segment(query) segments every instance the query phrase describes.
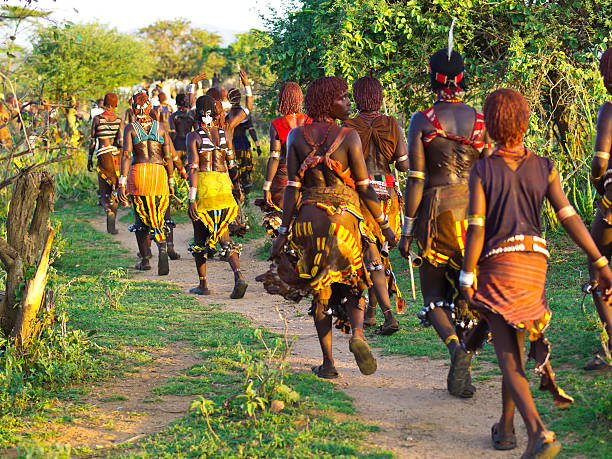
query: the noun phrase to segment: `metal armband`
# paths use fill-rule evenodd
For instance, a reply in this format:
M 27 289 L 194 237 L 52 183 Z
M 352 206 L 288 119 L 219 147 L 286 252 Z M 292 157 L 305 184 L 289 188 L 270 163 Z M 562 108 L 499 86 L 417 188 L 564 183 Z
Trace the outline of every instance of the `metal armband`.
M 475 214 L 473 215 L 469 215 L 468 218 L 468 226 L 478 226 L 483 227 L 485 223 L 485 216 L 480 214 Z
M 556 214 L 559 221 L 560 222 L 562 222 L 567 219 L 577 214 L 573 206 L 569 205 L 560 209 Z
M 404 221 L 401 230 L 401 236 L 411 237 L 413 235 L 414 227 L 416 220 L 416 218 L 406 217 L 404 217 Z
M 425 173 L 421 171 L 418 171 L 410 170 L 406 173 L 408 178 L 412 178 L 420 180 L 425 180 Z

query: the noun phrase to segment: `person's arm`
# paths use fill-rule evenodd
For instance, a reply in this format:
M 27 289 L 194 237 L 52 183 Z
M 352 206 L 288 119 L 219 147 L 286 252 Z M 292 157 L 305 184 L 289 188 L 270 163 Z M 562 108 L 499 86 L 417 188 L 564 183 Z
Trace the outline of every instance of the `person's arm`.
M 612 292 L 612 274 L 609 268 L 607 259 L 603 257 L 592 238 L 588 230 L 574 209 L 570 204 L 562 188 L 559 175 L 553 167 L 550 177 L 547 198 L 557 214 L 558 219 L 565 230 L 576 244 L 586 253 L 593 268 L 594 281 L 596 281 L 603 296 L 607 300 Z
M 88 154 L 87 159 L 87 169 L 91 172 L 93 168 L 93 154 L 95 150 L 96 146 L 96 128 L 99 122 L 99 117 L 95 116 L 92 122 L 90 136 L 90 142 Z
M 176 113 L 172 113 L 169 117 L 169 122 L 168 120 L 169 126 L 169 134 L 172 140 L 174 141 L 176 137 L 176 127 L 174 122 L 175 114 Z
M 188 194 L 188 214 L 191 219 L 195 221 L 200 219 L 197 209 L 196 198 L 198 183 L 199 161 L 199 157 L 198 153 L 200 136 L 198 132 L 191 132 L 187 135 L 186 142 L 187 146 L 188 162 L 189 191 Z
M 236 187 L 239 182 L 239 173 L 233 150 L 229 148 L 226 152 L 225 158 L 227 165 L 230 178 Z
M 199 82 L 206 78 L 206 74 L 202 73 L 193 78 L 187 88 L 186 92 L 188 96 L 189 106 L 194 108 L 196 99 L 197 86 Z
M 426 161 L 425 156 L 425 150 L 422 139 L 424 118 L 422 114 L 416 113 L 412 118 L 409 126 L 408 139 L 408 145 L 410 170 L 407 171 L 407 177 L 404 194 L 405 205 L 404 210 L 404 221 L 402 227 L 402 234 L 398 246 L 399 251 L 403 257 L 408 258 L 410 254 L 409 249 L 412 240 L 412 236 L 416 219 L 416 213 L 422 199 L 425 180 Z
M 187 174 L 181 159 L 178 154 L 172 142 L 169 142 L 170 152 L 172 159 L 174 169 L 178 170 L 179 175 L 184 179 L 187 180 Z
M 407 172 L 410 168 L 410 164 L 406 142 L 403 133 L 399 124 L 395 118 L 393 119 L 397 125 L 398 133 L 398 140 L 395 151 L 393 156 L 393 160 L 395 163 L 395 167 L 397 171 L 402 172 Z
M 122 154 L 120 164 L 120 171 L 118 195 L 119 200 L 123 202 L 128 202 L 125 192 L 125 187 L 133 151 L 133 147 L 132 136 L 134 131 L 132 125 L 128 124 L 124 129 Z
M 262 152 L 260 144 L 254 127 L 252 121 L 252 117 L 250 117 L 247 122 L 248 130 L 250 135 L 256 146 L 256 148 L 258 156 L 260 156 Z
M 282 223 L 278 230 L 279 234 L 272 246 L 270 259 L 274 259 L 278 257 L 288 238 L 289 230 L 295 211 L 300 194 L 302 185 L 301 180 L 298 175 L 300 164 L 294 145 L 297 129 L 294 129 L 289 135 L 287 139 L 287 164 L 288 182 L 284 192 L 283 202 Z
M 114 140 L 114 144 L 117 148 L 122 149 L 123 147 L 123 135 L 124 127 L 125 127 L 123 122 L 120 118 L 120 126 L 117 132 Z
M 269 131 L 270 143 L 270 156 L 266 167 L 264 184 L 263 185 L 264 197 L 267 203 L 272 205 L 272 201 L 270 189 L 272 181 L 276 173 L 278 168 L 281 149 L 281 142 L 278 136 L 278 133 L 274 125 L 271 122 Z
M 246 101 L 246 108 L 250 114 L 252 110 L 253 106 L 253 102 L 252 89 L 249 81 L 248 76 L 244 70 L 240 70 L 239 75 L 244 86 Z
M 162 151 L 168 177 L 168 182 L 170 194 L 174 194 L 174 179 L 173 175 L 174 169 L 173 145 L 169 135 L 165 129 L 163 129 L 162 137 L 164 140 L 162 147 Z
M 605 187 L 603 177 L 607 169 L 612 148 L 612 104 L 606 103 L 599 110 L 597 122 L 597 130 L 595 142 L 595 152 L 591 164 L 591 181 L 600 195 L 603 196 Z
M 390 247 L 395 247 L 396 243 L 395 236 L 387 220 L 387 217 L 381 209 L 377 194 L 372 186 L 371 187 L 369 176 L 363 155 L 361 140 L 358 134 L 355 130 L 351 130 L 347 135 L 344 141 L 348 147 L 348 160 L 352 178 L 355 180 L 356 190 L 359 195 L 360 199 L 365 205 L 374 217 Z
M 486 210 L 486 197 L 482 186 L 481 179 L 476 173 L 473 167 L 469 177 L 468 229 L 466 235 L 465 250 L 462 268 L 459 279 L 461 291 L 467 300 L 471 301 L 474 294 L 474 281 L 476 266 L 481 254 L 484 244 L 484 239 L 485 233 L 484 229 Z

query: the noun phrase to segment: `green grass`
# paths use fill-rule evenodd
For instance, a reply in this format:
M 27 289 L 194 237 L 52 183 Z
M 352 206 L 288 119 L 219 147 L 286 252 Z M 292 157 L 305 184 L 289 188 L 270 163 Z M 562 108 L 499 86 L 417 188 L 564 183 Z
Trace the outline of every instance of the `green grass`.
M 193 412 L 177 420 L 157 434 L 147 436 L 134 445 L 122 445 L 95 453 L 112 457 L 326 457 L 339 456 L 362 457 L 391 457 L 385 453 L 376 455 L 374 450 L 361 444 L 366 432 L 377 429 L 355 420 L 351 399 L 328 382 L 307 373 L 288 374 L 284 382 L 300 394 L 300 403 L 287 405 L 278 415 L 268 411 L 258 412 L 256 419 L 246 418 L 240 411 L 222 408 L 223 401 L 244 391 L 245 372 L 239 349 L 241 345 L 250 355 L 259 356 L 264 348 L 255 333 L 256 328 L 241 315 L 223 311 L 223 304 L 200 305 L 192 296 L 185 295 L 172 283 L 143 281 L 136 274 L 129 279 L 129 287 L 116 308 L 111 308 L 103 299 L 100 289 L 109 270 L 130 265 L 131 257 L 109 235 L 94 230 L 86 221 L 101 214 L 100 208 L 84 204 L 59 202 L 53 217 L 56 225 L 61 222 L 64 255 L 55 265 L 55 285 L 71 283 L 57 305 L 58 314 L 64 313 L 69 317 L 68 328 L 84 331 L 96 345 L 91 351 L 96 369 L 82 382 L 52 390 L 43 387 L 27 406 L 0 413 L 0 448 L 18 448 L 18 454 L 25 457 L 68 456 L 71 447 L 56 444 L 54 425 L 86 422 L 91 419 L 92 411 L 84 401 L 92 384 L 104 384 L 111 377 L 120 378 L 125 372 L 145 371 L 153 360 L 151 356 L 155 351 L 178 345 L 194 350 L 200 361 L 158 385 L 146 402 L 154 403 L 167 394 L 204 397 L 213 401 L 218 410 L 211 417 L 211 426 L 220 438 L 218 443 L 211 435 L 204 419 Z M 128 399 L 130 393 L 118 392 L 101 399 L 100 404 Z M 77 455 L 93 453 L 85 448 L 72 448 Z M 270 341 L 277 335 L 264 331 L 263 338 Z
M 559 385 L 577 400 L 571 407 L 561 410 L 553 406 L 550 393 L 538 391 L 539 378 L 533 374 L 533 363 L 527 363 L 529 379 L 538 409 L 548 428 L 555 431 L 563 444 L 562 457 L 571 457 L 580 454 L 590 457 L 612 457 L 612 382 L 611 373 L 595 373 L 583 371 L 582 367 L 600 348 L 600 333 L 597 323 L 597 316 L 591 297 L 586 298 L 586 317 L 582 312 L 580 306 L 582 300 L 581 283 L 588 280 L 586 256 L 578 249 L 564 232 L 548 234 L 551 251 L 547 281 L 547 298 L 552 311 L 552 322 L 546 334 L 552 344 L 552 363 Z M 371 342 L 385 353 L 448 359 L 448 352 L 431 327 L 427 328 L 420 326 L 416 315 L 422 306 L 418 273 L 415 269 L 417 300 L 412 302 L 408 264 L 395 249 L 391 254 L 392 262 L 402 292 L 408 303 L 406 315 L 398 316 L 402 329 L 391 337 L 371 336 Z M 499 370 L 479 370 L 478 361 L 486 361 L 498 364 L 491 344 L 485 347 L 475 360 L 474 380 L 478 382 L 490 380 L 492 374 L 499 374 Z M 517 414 L 516 425 L 523 422 Z

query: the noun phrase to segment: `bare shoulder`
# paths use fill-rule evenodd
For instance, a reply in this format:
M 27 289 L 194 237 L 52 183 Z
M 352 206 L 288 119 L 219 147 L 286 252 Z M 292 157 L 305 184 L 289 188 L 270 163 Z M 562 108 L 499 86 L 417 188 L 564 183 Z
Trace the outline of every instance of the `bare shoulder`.
M 409 128 L 412 129 L 423 130 L 431 126 L 429 119 L 420 111 L 416 111 L 412 116 L 409 124 Z
M 193 130 L 195 131 L 191 131 L 187 134 L 186 139 L 187 142 L 194 141 L 199 141 L 201 137 L 199 133 L 200 132 Z
M 610 101 L 603 103 L 600 107 L 598 112 L 598 116 L 599 120 L 612 121 L 612 102 Z
M 347 127 L 343 127 L 344 133 L 345 131 L 343 142 L 347 145 L 353 146 L 353 145 L 357 144 L 361 145 L 361 139 L 359 135 L 355 129 Z
M 304 127 L 303 125 L 295 128 L 290 131 L 287 138 L 287 142 L 294 142 L 300 139 L 304 139 Z

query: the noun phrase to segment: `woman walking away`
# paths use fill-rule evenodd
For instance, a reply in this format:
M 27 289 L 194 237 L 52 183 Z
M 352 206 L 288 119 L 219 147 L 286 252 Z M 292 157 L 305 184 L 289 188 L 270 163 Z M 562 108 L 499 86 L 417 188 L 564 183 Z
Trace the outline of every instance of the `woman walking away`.
M 552 316 L 545 297 L 545 287 L 548 253 L 540 228 L 540 212 L 545 199 L 549 201 L 563 227 L 581 249 L 586 252 L 593 268 L 593 279 L 603 299 L 607 301 L 612 290 L 612 276 L 606 258 L 601 255 L 588 231 L 562 191 L 559 175 L 550 159 L 538 156 L 522 144 L 529 120 L 529 108 L 523 94 L 511 89 L 498 89 L 488 96 L 484 105 L 485 123 L 490 136 L 498 143 L 492 155 L 476 161 L 469 175 L 469 213 L 465 255 L 459 281 L 463 293 L 490 328 L 499 365 L 502 372 L 502 414 L 498 423 L 493 425 L 491 433 L 494 448 L 502 450 L 516 448 L 513 419 L 517 407 L 527 427 L 528 443 L 522 458 L 551 458 L 557 455 L 562 446 L 553 432 L 546 429 L 536 409 L 526 378 L 523 349 L 525 333 L 529 333 L 531 347 L 528 356 L 536 361 L 535 370 L 541 377 L 540 389 L 550 391 L 557 407 L 567 406 L 574 401 L 556 385 L 550 361 L 550 344 L 544 335 Z M 477 284 L 473 281 L 478 264 Z

